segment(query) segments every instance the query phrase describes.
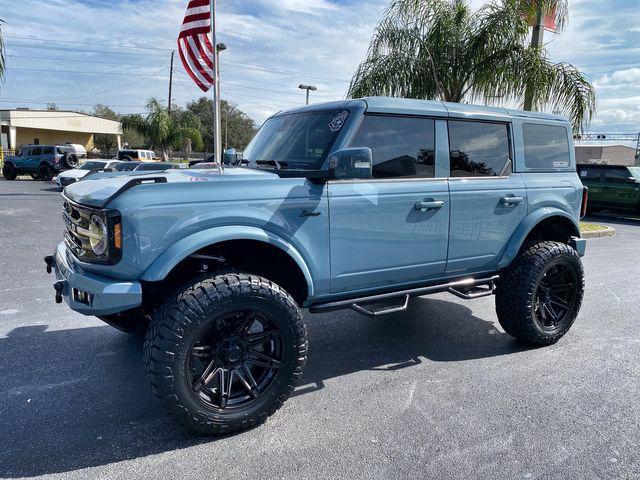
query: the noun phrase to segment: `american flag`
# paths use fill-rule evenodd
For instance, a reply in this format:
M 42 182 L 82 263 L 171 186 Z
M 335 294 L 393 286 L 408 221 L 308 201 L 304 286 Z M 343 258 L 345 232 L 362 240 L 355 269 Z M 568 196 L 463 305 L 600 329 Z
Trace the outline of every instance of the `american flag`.
M 191 0 L 188 5 L 186 13 L 177 42 L 179 55 L 186 71 L 197 85 L 206 93 L 213 84 L 215 76 L 213 48 L 210 38 L 211 29 L 210 0 Z

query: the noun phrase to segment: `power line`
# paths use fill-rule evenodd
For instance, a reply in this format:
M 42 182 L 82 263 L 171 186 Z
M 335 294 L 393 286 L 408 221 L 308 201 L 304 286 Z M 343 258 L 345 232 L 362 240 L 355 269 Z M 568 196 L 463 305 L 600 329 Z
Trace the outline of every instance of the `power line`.
M 5 38 L 11 38 L 31 40 L 44 42 L 51 43 L 55 43 L 79 45 L 100 46 L 115 48 L 137 49 L 144 50 L 152 50 L 171 51 L 170 48 L 155 47 L 147 46 L 138 46 L 117 44 L 113 44 L 94 42 L 65 41 L 53 39 L 42 38 L 30 36 L 9 35 L 5 35 Z

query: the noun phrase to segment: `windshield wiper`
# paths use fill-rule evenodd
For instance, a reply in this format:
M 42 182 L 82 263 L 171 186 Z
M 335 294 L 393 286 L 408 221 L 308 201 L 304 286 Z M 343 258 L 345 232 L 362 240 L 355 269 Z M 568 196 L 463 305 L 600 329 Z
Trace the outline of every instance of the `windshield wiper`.
M 270 160 L 256 160 L 256 164 L 259 165 L 270 165 L 275 166 L 277 170 L 281 170 L 283 167 L 287 167 L 288 166 L 288 162 L 284 161 Z

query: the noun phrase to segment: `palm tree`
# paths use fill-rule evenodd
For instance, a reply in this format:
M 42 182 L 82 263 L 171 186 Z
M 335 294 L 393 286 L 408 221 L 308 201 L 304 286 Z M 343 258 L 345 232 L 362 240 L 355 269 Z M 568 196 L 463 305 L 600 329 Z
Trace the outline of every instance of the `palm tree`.
M 530 31 L 528 20 L 533 13 L 552 11 L 552 5 L 558 3 L 555 11 L 559 26 L 563 26 L 566 19 L 566 5 L 563 1 L 543 0 L 493 0 L 473 14 L 464 0 L 393 0 L 382 21 L 378 24 L 366 58 L 359 66 L 350 84 L 348 96 L 382 95 L 441 100 L 453 102 L 480 101 L 490 104 L 516 102 L 522 105 L 528 96 L 534 109 L 548 107 L 570 118 L 577 132 L 590 121 L 595 109 L 595 92 L 589 80 L 571 64 L 554 63 L 549 60 L 543 47 L 525 45 Z
M 156 98 L 150 98 L 146 105 L 148 113 L 145 117 L 139 114 L 126 115 L 121 120 L 123 130 L 133 132 L 141 135 L 150 140 L 152 148 L 161 148 L 163 161 L 167 161 L 171 148 L 183 148 L 191 142 L 197 150 L 202 149 L 202 141 L 199 120 L 192 114 L 188 112 L 175 112 L 170 115 L 167 108 L 162 105 Z

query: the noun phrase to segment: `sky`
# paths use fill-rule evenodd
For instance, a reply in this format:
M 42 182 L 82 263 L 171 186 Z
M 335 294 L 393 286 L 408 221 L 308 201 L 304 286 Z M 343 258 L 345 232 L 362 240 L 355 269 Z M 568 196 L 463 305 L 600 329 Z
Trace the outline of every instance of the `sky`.
M 6 45 L 7 67 L 5 82 L 0 88 L 0 109 L 18 107 L 43 108 L 52 101 L 61 109 L 90 111 L 97 102 L 108 105 L 120 113 L 143 113 L 146 100 L 153 95 L 167 102 L 170 59 L 188 0 L 0 0 L 0 16 L 6 22 L 2 27 Z M 351 76 L 366 53 L 371 36 L 389 0 L 218 0 L 219 40 L 228 46 L 221 59 L 222 97 L 236 104 L 259 124 L 276 111 L 304 104 L 304 92 L 296 88 L 302 83 L 317 85 L 319 91 L 311 93 L 313 103 L 344 98 Z M 636 0 L 569 0 L 569 24 L 561 35 L 545 34 L 545 43 L 552 61 L 571 63 L 583 71 L 595 85 L 598 97 L 598 109 L 590 131 L 640 132 L 640 2 Z M 201 92 L 186 74 L 176 54 L 173 100 L 181 106 L 201 96 Z M 478 8 L 484 0 L 469 0 L 473 8 Z

